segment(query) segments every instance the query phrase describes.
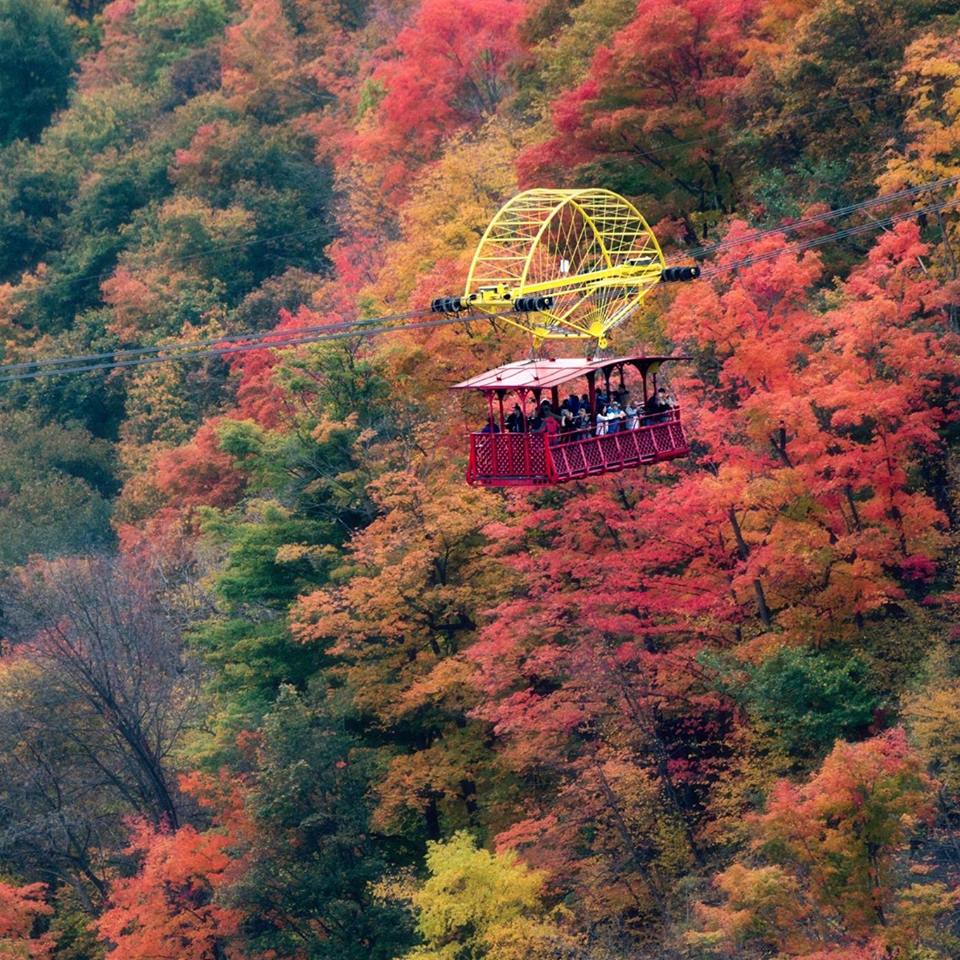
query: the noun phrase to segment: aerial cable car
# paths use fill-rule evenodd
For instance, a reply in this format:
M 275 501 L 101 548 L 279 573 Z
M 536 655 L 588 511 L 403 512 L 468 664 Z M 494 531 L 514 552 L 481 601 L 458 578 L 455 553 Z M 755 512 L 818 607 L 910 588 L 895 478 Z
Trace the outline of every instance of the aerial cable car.
M 603 189 L 556 190 L 535 188 L 515 196 L 500 209 L 486 230 L 473 257 L 463 296 L 436 297 L 430 309 L 449 315 L 473 310 L 502 319 L 533 337 L 534 355 L 544 341 L 590 341 L 595 354 L 608 346 L 608 334 L 633 314 L 656 283 L 696 279 L 699 266 L 666 266 L 660 246 L 642 215 L 627 199 Z M 592 356 L 585 359 L 532 358 L 507 364 L 455 385 L 452 389 L 481 391 L 488 405 L 488 426 L 469 435 L 468 483 L 488 486 L 543 486 L 683 457 L 689 452 L 679 407 L 659 408 L 656 403 L 657 373 L 665 362 L 690 358 L 636 354 L 613 357 Z M 580 430 L 556 432 L 544 421 L 560 415 L 560 388 L 582 381 L 589 414 Z M 521 422 L 503 415 L 507 397 L 517 398 Z M 612 403 L 614 394 L 624 405 L 616 416 L 605 415 L 597 402 Z M 639 390 L 627 390 L 625 372 L 639 373 Z

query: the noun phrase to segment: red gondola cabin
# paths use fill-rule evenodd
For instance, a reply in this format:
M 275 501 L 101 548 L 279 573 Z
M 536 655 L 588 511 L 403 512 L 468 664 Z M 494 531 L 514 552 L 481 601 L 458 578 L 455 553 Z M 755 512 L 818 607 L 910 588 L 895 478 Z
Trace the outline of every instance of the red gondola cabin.
M 538 486 L 561 483 L 682 457 L 689 453 L 678 405 L 650 413 L 657 388 L 657 372 L 664 362 L 690 359 L 678 356 L 628 356 L 602 359 L 542 359 L 513 362 L 455 385 L 452 390 L 479 390 L 487 400 L 488 422 L 483 430 L 469 434 L 468 483 L 487 486 Z M 559 433 L 536 428 L 536 415 L 547 401 L 554 415 L 561 409 L 560 387 L 582 380 L 587 388 L 573 395 L 586 394 L 589 420 L 581 429 Z M 629 395 L 637 415 L 617 421 L 617 429 L 607 432 L 607 422 L 601 417 L 598 424 L 598 394 L 602 390 L 606 398 Z M 522 422 L 511 431 L 504 409 L 506 401 L 520 405 Z

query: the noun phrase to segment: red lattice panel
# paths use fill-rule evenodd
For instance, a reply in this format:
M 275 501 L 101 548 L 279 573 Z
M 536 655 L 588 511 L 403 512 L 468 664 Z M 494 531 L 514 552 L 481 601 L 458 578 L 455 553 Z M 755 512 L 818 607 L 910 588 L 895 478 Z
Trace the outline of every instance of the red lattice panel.
M 492 485 L 537 485 L 557 480 L 562 481 L 610 472 L 684 455 L 688 449 L 681 421 L 674 419 L 666 422 L 645 425 L 634 431 L 619 431 L 613 434 L 593 436 L 570 442 L 555 437 L 548 450 L 552 468 L 548 467 L 547 434 L 471 434 L 470 441 L 473 449 L 472 480 Z
M 646 462 L 653 460 L 656 455 L 656 448 L 654 442 L 653 433 L 650 428 L 643 428 L 637 431 L 637 443 L 639 450 L 641 461 Z
M 629 432 L 622 432 L 617 435 L 621 450 L 624 463 L 632 463 L 637 462 L 640 458 L 640 450 L 638 444 L 637 431 L 631 431 Z
M 668 424 L 671 443 L 671 448 L 677 450 L 682 449 L 686 449 L 687 446 L 681 422 L 676 421 Z
M 530 435 L 530 456 L 531 470 L 530 472 L 533 477 L 547 477 L 546 449 L 545 444 L 547 437 L 543 434 Z
M 472 435 L 471 440 L 474 446 L 475 464 L 477 475 L 481 477 L 492 476 L 496 473 L 493 458 L 493 452 L 491 442 L 491 435 Z
M 592 438 L 583 442 L 581 445 L 588 472 L 601 472 L 604 468 L 604 462 L 600 452 L 598 438 Z

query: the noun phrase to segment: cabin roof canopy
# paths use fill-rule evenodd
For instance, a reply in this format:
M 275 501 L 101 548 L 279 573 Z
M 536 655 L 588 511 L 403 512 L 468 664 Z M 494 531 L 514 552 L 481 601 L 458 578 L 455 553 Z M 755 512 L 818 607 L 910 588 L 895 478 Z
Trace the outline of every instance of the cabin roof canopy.
M 663 362 L 689 360 L 690 356 L 680 355 L 665 356 L 630 355 L 621 357 L 592 359 L 572 358 L 546 358 L 517 361 L 490 370 L 455 385 L 450 389 L 475 389 L 483 391 L 526 389 L 536 390 L 549 389 L 596 372 L 628 365 L 635 367 L 644 377 L 651 368 L 657 369 Z

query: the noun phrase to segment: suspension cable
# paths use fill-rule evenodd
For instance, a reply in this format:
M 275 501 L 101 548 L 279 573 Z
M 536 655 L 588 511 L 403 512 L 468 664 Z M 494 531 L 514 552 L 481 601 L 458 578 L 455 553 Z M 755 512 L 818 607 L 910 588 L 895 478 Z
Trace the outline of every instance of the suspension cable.
M 427 309 L 285 330 L 253 331 L 181 343 L 107 351 L 95 354 L 73 355 L 0 365 L 0 384 L 71 374 L 145 366 L 158 363 L 233 355 L 258 350 L 280 349 L 299 345 L 359 337 L 370 337 L 411 330 L 431 329 L 453 324 L 492 320 L 512 315 L 511 310 L 493 314 L 471 313 L 409 323 L 405 321 L 425 316 Z M 706 279 L 789 254 L 795 254 L 928 214 L 937 213 L 960 206 L 960 199 L 931 204 L 786 246 L 706 269 L 701 275 Z M 783 228 L 760 232 L 764 237 L 783 233 Z M 958 176 L 942 183 L 960 181 Z

